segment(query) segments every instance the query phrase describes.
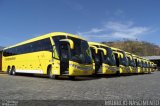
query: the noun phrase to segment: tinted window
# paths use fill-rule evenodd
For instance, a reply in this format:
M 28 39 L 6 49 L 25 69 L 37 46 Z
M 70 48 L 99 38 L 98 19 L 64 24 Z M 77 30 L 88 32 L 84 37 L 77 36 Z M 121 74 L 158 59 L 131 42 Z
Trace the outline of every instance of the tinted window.
M 50 38 L 46 38 L 48 39 L 44 39 L 37 41 L 33 42 L 18 46 L 4 50 L 3 53 L 4 56 L 11 56 L 21 54 L 34 52 L 41 51 L 52 51 L 52 46 L 50 40 Z
M 66 36 L 55 36 L 54 35 L 53 40 L 55 44 L 56 49 L 58 53 L 59 56 L 60 51 L 60 47 L 59 49 L 60 43 L 61 38 L 62 39 L 66 39 Z
M 81 63 L 88 64 L 92 63 L 92 58 L 90 49 L 88 44 L 87 41 L 83 40 L 68 36 L 68 39 L 71 39 L 74 43 L 75 48 L 70 50 L 71 52 L 71 60 Z

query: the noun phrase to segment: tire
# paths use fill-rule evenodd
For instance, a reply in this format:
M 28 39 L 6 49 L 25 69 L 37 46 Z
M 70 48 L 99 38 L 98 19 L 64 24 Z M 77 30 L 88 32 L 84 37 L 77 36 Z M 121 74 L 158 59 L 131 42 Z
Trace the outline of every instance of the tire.
M 151 74 L 151 71 L 149 71 L 148 74 Z
M 58 75 L 53 75 L 52 73 L 52 69 L 51 66 L 48 70 L 49 74 L 48 72 L 48 77 L 52 79 L 58 79 Z
M 11 75 L 16 75 L 16 72 L 15 69 L 16 71 L 15 67 L 12 67 L 11 71 Z
M 9 75 L 12 75 L 10 67 L 8 67 L 7 72 Z
M 116 73 L 117 76 L 120 76 L 120 72 L 118 70 Z
M 70 81 L 71 80 L 75 80 L 75 76 L 69 76 Z
M 98 75 L 97 74 L 93 74 L 93 77 L 98 77 Z

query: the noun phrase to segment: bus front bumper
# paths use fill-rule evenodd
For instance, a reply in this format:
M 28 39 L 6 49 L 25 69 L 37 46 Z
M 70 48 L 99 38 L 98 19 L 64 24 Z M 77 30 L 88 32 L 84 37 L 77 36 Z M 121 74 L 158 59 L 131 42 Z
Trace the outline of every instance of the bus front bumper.
M 115 74 L 119 71 L 119 67 L 106 65 L 107 66 L 103 67 L 102 75 L 103 74 Z
M 130 73 L 130 69 L 131 68 L 120 65 L 120 73 L 125 74 L 126 74 Z
M 82 65 L 74 63 L 70 63 L 69 66 L 69 76 L 83 76 L 92 75 L 93 73 L 93 65 Z

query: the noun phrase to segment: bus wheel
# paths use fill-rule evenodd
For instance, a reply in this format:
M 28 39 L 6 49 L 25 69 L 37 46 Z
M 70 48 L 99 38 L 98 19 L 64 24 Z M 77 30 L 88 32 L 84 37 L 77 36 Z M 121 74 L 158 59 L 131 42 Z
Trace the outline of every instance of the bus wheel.
M 118 70 L 116 73 L 117 76 L 120 76 L 120 72 Z
M 11 70 L 11 69 L 12 68 L 8 67 L 7 71 L 9 75 L 12 75 Z
M 49 73 L 48 72 L 48 77 L 52 79 L 58 79 L 58 75 L 53 75 L 52 72 L 52 68 L 50 67 L 48 71 Z
M 11 71 L 11 75 L 16 75 L 15 67 L 12 67 Z
M 69 76 L 70 81 L 71 80 L 75 80 L 75 76 Z

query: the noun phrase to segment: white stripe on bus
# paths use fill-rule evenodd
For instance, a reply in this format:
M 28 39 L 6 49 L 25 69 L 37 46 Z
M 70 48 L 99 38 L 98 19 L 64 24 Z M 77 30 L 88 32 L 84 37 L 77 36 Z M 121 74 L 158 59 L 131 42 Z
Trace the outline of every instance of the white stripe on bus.
M 43 74 L 43 71 L 41 70 L 16 70 L 16 73 L 34 73 L 37 74 L 35 73 L 39 74 Z

